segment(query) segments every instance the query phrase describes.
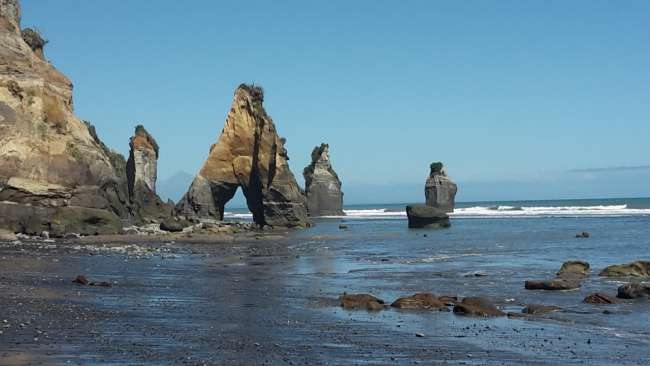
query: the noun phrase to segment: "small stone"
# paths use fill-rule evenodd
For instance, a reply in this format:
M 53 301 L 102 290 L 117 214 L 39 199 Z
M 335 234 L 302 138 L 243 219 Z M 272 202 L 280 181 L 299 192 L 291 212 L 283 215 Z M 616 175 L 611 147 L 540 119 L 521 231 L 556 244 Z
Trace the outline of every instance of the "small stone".
M 77 284 L 84 285 L 88 285 L 89 283 L 88 279 L 84 276 L 82 275 L 78 275 L 72 282 Z
M 426 336 L 422 333 L 415 333 L 416 337 L 423 337 Z

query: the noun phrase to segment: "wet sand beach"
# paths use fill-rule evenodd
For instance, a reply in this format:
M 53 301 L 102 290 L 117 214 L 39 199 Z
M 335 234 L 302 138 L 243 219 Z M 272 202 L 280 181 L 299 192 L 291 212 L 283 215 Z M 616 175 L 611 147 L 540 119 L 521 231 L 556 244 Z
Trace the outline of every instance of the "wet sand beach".
M 448 364 L 505 365 L 610 364 L 645 365 L 650 338 L 647 301 L 626 301 L 613 305 L 593 305 L 581 303 L 588 292 L 606 292 L 615 296 L 620 281 L 597 277 L 598 268 L 648 254 L 645 244 L 629 245 L 647 224 L 647 218 L 587 219 L 459 220 L 448 230 L 407 230 L 402 220 L 347 221 L 348 230 L 339 230 L 340 220 L 321 220 L 310 230 L 217 241 L 198 239 L 186 242 L 147 238 L 96 238 L 79 241 L 39 241 L 3 242 L 0 246 L 0 365 L 149 365 L 168 364 L 189 365 Z M 370 293 L 390 303 L 398 297 L 424 291 L 460 296 L 486 296 L 504 311 L 518 312 L 529 303 L 561 306 L 561 311 L 533 318 L 477 318 L 460 316 L 450 312 L 412 311 L 387 308 L 379 312 L 351 311 L 340 308 L 337 298 L 341 293 Z M 523 281 L 552 277 L 565 259 L 583 259 L 592 262 L 592 272 L 578 291 L 525 291 Z M 111 283 L 111 287 L 72 284 L 77 275 L 85 275 L 90 281 Z M 593 237 L 584 241 L 571 236 L 578 227 L 591 230 Z M 624 255 L 615 247 L 624 243 L 629 247 Z

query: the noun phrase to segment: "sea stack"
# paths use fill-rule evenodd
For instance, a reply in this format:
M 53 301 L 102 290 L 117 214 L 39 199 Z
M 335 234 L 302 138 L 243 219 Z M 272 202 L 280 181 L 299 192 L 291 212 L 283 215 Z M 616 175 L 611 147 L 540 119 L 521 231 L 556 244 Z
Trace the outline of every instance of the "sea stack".
M 341 190 L 341 182 L 332 167 L 329 155 L 329 145 L 324 143 L 313 149 L 311 156 L 311 164 L 304 169 L 303 174 L 305 181 L 305 189 L 307 200 L 307 208 L 309 215 L 313 217 L 322 216 L 337 216 L 344 215 L 343 208 L 343 194 Z
M 159 146 L 155 140 L 141 124 L 135 127 L 135 135 L 131 137 L 129 143 L 130 149 L 129 158 L 126 164 L 126 174 L 128 185 L 129 198 L 138 214 L 141 219 L 146 222 L 162 220 L 171 216 L 173 205 L 169 205 L 163 202 L 156 193 L 157 167 L 157 162 L 159 155 Z
M 31 30 L 20 31 L 20 7 L 17 0 L 0 0 L 0 228 L 31 234 L 39 234 L 44 231 L 56 236 L 69 232 L 84 234 L 108 234 L 121 232 L 122 220 L 132 220 L 126 190 L 114 165 L 121 157 L 106 149 L 90 126 L 73 114 L 72 82 L 44 58 L 43 46 L 47 43 L 38 32 Z
M 177 215 L 191 220 L 210 219 L 223 220 L 224 206 L 234 195 L 238 187 L 242 188 L 249 209 L 252 213 L 254 222 L 261 226 L 284 227 L 304 227 L 309 225 L 304 197 L 288 165 L 288 155 L 284 146 L 286 141 L 278 135 L 274 123 L 263 107 L 263 90 L 258 86 L 243 84 L 236 89 L 231 107 L 221 134 L 216 144 L 212 145 L 207 159 L 190 186 L 188 191 L 176 206 L 175 211 Z
M 457 185 L 448 178 L 442 162 L 435 162 L 430 165 L 430 174 L 426 182 L 425 189 L 426 205 L 443 210 L 445 212 L 453 212 L 455 205 L 455 198 L 457 191 Z

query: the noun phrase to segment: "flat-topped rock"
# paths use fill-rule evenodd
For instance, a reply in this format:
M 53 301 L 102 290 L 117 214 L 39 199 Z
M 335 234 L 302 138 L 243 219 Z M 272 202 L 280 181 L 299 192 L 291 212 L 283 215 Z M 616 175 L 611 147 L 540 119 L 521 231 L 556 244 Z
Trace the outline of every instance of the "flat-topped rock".
M 449 215 L 444 210 L 425 205 L 407 205 L 406 210 L 409 228 L 438 228 L 449 227 L 450 225 Z

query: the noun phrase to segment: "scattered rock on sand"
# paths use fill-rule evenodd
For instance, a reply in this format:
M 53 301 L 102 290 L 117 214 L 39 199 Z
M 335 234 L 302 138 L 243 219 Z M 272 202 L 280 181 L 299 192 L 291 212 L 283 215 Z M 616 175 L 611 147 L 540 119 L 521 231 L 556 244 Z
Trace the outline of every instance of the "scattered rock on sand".
M 376 311 L 384 309 L 385 305 L 384 301 L 371 295 L 367 294 L 347 294 L 343 293 L 339 298 L 340 304 L 344 309 L 357 310 L 365 310 Z
M 575 279 L 587 277 L 589 273 L 590 265 L 588 262 L 582 261 L 565 261 L 557 274 L 558 278 L 573 278 Z
M 545 314 L 558 311 L 562 309 L 561 308 L 556 306 L 549 305 L 530 304 L 526 306 L 522 309 L 522 313 L 532 315 L 536 315 Z
M 398 298 L 396 301 L 391 304 L 391 307 L 402 309 L 436 310 L 441 310 L 446 309 L 445 303 L 441 301 L 431 293 L 417 293 L 411 296 Z
M 613 304 L 617 302 L 615 298 L 613 298 L 608 295 L 601 293 L 593 293 L 589 295 L 584 298 L 583 303 L 596 304 Z
M 650 298 L 650 283 L 631 283 L 622 286 L 618 288 L 618 298 L 629 299 L 646 298 Z
M 602 270 L 599 275 L 607 277 L 650 277 L 650 261 L 636 261 L 631 263 L 626 264 L 614 265 L 609 266 Z
M 591 236 L 589 232 L 583 232 L 576 234 L 576 238 L 589 238 Z
M 337 227 L 339 227 L 339 229 L 343 230 L 347 230 L 349 228 L 348 225 L 342 224 L 341 224 Z
M 88 285 L 89 283 L 88 279 L 86 277 L 82 275 L 78 275 L 72 282 L 78 284 L 84 285 Z
M 504 316 L 506 314 L 501 311 L 493 304 L 489 300 L 485 298 L 479 297 L 469 297 L 463 299 L 461 303 L 458 304 L 454 307 L 453 312 L 460 315 L 474 316 L 487 317 Z
M 160 230 L 166 231 L 169 232 L 182 232 L 184 228 L 190 226 L 190 222 L 183 220 L 178 220 L 173 218 L 169 218 L 164 220 L 160 223 Z
M 529 290 L 549 290 L 553 291 L 564 290 L 572 290 L 580 288 L 581 284 L 578 280 L 567 279 L 557 278 L 559 279 L 543 280 L 531 280 L 525 281 L 525 288 Z

